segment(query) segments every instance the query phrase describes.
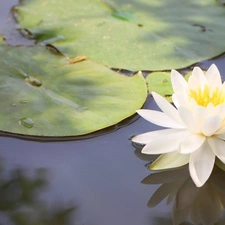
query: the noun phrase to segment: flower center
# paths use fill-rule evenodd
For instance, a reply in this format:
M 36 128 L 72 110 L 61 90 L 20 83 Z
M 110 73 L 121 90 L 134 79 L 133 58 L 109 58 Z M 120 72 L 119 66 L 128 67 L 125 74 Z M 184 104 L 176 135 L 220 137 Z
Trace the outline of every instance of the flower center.
M 222 89 L 219 89 L 218 87 L 214 90 L 212 91 L 208 85 L 204 85 L 204 87 L 202 88 L 199 87 L 198 90 L 189 89 L 189 96 L 190 98 L 194 98 L 198 105 L 205 107 L 210 103 L 211 103 L 215 106 L 225 103 L 225 94 Z

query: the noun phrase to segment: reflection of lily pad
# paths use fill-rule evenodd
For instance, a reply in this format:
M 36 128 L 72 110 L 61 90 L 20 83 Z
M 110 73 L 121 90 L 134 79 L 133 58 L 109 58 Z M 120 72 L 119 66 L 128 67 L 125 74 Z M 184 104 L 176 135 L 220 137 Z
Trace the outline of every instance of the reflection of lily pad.
M 42 1 L 32 0 L 23 0 L 20 5 L 15 10 L 18 21 L 21 28 L 28 29 L 37 41 L 42 41 L 53 44 L 68 56 L 85 55 L 96 61 L 111 67 L 135 70 L 160 70 L 185 67 L 201 60 L 213 57 L 223 52 L 225 48 L 225 34 L 224 30 L 225 10 L 217 1 L 209 0 L 169 0 L 150 0 L 129 1 L 127 0 L 109 0 L 105 1 L 95 0 L 46 0 Z
M 86 134 L 106 127 L 115 124 L 124 119 L 134 114 L 136 109 L 140 108 L 146 99 L 146 85 L 143 76 L 139 74 L 130 77 L 116 73 L 105 67 L 88 60 L 78 61 L 69 60 L 63 56 L 56 55 L 42 47 L 11 47 L 0 44 L 0 105 L 1 109 L 0 114 L 0 130 L 9 132 L 29 135 L 52 136 L 69 136 Z

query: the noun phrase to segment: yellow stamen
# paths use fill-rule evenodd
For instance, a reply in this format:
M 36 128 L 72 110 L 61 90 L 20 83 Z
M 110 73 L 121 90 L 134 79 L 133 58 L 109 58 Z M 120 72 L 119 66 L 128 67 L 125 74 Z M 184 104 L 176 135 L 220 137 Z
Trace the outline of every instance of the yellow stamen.
M 225 103 L 225 95 L 224 91 L 218 88 L 218 86 L 212 93 L 212 91 L 208 85 L 204 85 L 204 87 L 202 88 L 199 87 L 198 90 L 192 90 L 194 89 L 189 90 L 189 96 L 190 98 L 194 98 L 198 105 L 205 107 L 207 107 L 208 104 L 211 103 L 215 106 Z

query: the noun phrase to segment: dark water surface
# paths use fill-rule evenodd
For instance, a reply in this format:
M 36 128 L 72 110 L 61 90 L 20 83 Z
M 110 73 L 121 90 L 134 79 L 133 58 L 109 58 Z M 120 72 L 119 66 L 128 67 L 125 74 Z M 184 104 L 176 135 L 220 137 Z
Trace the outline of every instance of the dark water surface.
M 151 173 L 144 167 L 151 158 L 140 156 L 143 160 L 137 157 L 138 153 L 132 145 L 129 138 L 134 135 L 142 133 L 159 128 L 140 118 L 134 122 L 115 131 L 89 139 L 65 142 L 36 142 L 6 137 L 0 137 L 0 154 L 2 170 L 0 177 L 0 225 L 16 224 L 33 225 L 35 221 L 45 221 L 45 224 L 64 225 L 70 224 L 75 225 L 172 225 L 171 212 L 173 206 L 167 206 L 165 202 L 154 208 L 147 208 L 147 202 L 158 186 L 154 185 L 146 185 L 139 182 Z M 10 18 L 10 7 L 18 3 L 16 0 L 0 0 L 0 33 L 5 34 L 9 44 L 31 44 L 20 36 Z M 221 72 L 225 74 L 224 57 L 216 60 L 207 61 L 202 65 L 206 68 L 214 61 Z M 150 99 L 146 108 L 156 108 L 154 101 Z M 189 223 L 182 224 L 189 225 Z

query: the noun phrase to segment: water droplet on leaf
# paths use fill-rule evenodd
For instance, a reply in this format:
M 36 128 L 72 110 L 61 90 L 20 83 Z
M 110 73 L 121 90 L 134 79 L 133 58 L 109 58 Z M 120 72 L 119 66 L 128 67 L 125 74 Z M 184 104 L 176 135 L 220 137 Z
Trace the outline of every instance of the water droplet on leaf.
M 21 100 L 20 103 L 23 104 L 27 104 L 29 102 L 26 100 Z
M 31 76 L 27 76 L 26 80 L 25 78 L 26 82 L 27 82 L 34 86 L 37 86 L 38 87 L 42 85 L 42 82 L 39 80 Z
M 19 124 L 27 128 L 32 128 L 34 125 L 34 123 L 32 119 L 28 118 L 22 118 L 19 120 Z

